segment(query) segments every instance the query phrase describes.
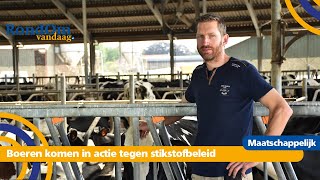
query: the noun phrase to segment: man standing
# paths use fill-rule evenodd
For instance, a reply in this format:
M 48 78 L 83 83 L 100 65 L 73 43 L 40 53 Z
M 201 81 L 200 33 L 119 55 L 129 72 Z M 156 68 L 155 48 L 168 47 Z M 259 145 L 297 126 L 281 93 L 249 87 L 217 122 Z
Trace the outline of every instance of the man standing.
M 206 14 L 197 19 L 197 31 L 196 35 L 198 52 L 202 57 L 205 62 L 194 69 L 191 82 L 185 94 L 184 102 L 196 103 L 197 107 L 198 131 L 194 146 L 242 146 L 242 140 L 244 136 L 251 135 L 253 120 L 253 102 L 258 101 L 269 109 L 269 123 L 265 135 L 281 135 L 288 120 L 292 114 L 292 110 L 278 92 L 267 83 L 260 75 L 254 66 L 247 62 L 229 56 L 225 53 L 224 46 L 227 44 L 229 36 L 226 32 L 226 26 L 222 18 L 211 14 Z M 252 179 L 251 168 L 258 164 L 254 162 L 216 162 L 204 163 L 192 163 L 192 179 L 197 180 L 226 180 L 232 177 L 238 179 Z M 165 117 L 165 125 L 170 124 L 182 118 L 180 117 Z M 140 128 L 143 132 L 147 131 L 146 123 L 141 123 Z

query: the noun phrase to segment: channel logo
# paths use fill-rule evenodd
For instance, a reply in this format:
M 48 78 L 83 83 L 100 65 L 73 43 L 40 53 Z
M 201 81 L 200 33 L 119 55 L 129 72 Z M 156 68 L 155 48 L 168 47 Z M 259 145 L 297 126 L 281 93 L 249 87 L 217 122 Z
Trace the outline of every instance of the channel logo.
M 315 34 L 320 35 L 320 29 L 314 27 L 310 25 L 301 18 L 295 10 L 291 2 L 291 0 L 285 0 L 286 5 L 289 11 L 295 20 L 302 26 L 306 29 Z M 320 12 L 312 6 L 308 0 L 299 0 L 299 1 L 301 5 L 307 13 L 315 18 L 320 21 Z M 320 6 L 320 0 L 312 0 L 319 6 Z
M 58 26 L 53 24 L 49 24 L 45 25 L 41 24 L 35 27 L 31 26 L 25 26 L 27 27 L 20 26 L 16 26 L 13 24 L 6 24 L 6 33 L 9 35 L 14 35 L 12 36 L 19 35 L 31 35 L 36 36 L 37 40 L 42 41 L 63 41 L 70 42 L 75 38 L 71 35 L 71 31 L 70 27 L 66 26 Z

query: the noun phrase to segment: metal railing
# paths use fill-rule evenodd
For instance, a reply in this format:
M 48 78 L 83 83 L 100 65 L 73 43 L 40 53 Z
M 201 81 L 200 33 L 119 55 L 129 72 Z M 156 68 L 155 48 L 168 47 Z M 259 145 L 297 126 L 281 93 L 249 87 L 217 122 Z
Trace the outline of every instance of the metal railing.
M 112 75 L 101 75 L 97 73 L 96 75 L 92 76 L 90 74 L 90 79 L 97 78 L 95 79 L 102 78 L 111 78 L 119 80 L 122 79 L 128 80 L 130 76 L 134 76 L 135 80 L 158 78 L 164 78 L 168 80 L 172 79 L 171 78 L 171 74 L 153 74 L 145 73 L 147 74 L 142 74 L 138 72 L 139 73 L 133 74 L 120 74 L 120 73 Z M 58 82 L 58 76 L 60 75 L 48 76 L 37 76 L 34 74 L 30 77 L 19 77 L 19 79 L 20 83 L 25 82 L 33 82 L 33 84 L 38 85 L 44 85 L 48 83 L 57 84 Z M 85 76 L 84 76 L 78 75 L 80 76 L 66 76 L 66 82 L 69 84 L 80 85 L 84 85 Z M 174 78 L 175 79 L 179 79 L 181 78 L 190 80 L 192 74 L 188 73 L 184 73 L 180 71 L 179 71 L 175 74 L 173 74 Z M 0 77 L 0 82 L 4 82 L 6 86 L 8 83 L 12 83 L 15 82 L 14 77 L 8 77 L 5 75 L 4 77 Z
M 281 71 L 281 75 L 283 76 L 288 74 L 292 74 L 296 76 L 298 79 L 307 78 L 311 78 L 318 79 L 318 70 L 313 70 L 308 69 L 304 70 L 285 70 Z M 271 71 L 260 71 L 260 74 L 267 76 L 271 76 Z
M 124 88 L 99 88 L 103 83 L 99 82 L 99 78 L 98 73 L 96 77 L 96 82 L 92 84 L 79 84 L 67 85 L 67 79 L 65 75 L 51 77 L 55 79 L 54 84 L 49 89 L 42 85 L 20 85 L 22 84 L 16 85 L 1 85 L 0 96 L 8 97 L 16 97 L 17 100 L 21 100 L 21 95 L 30 95 L 28 100 L 35 96 L 49 96 L 55 100 L 60 100 L 59 96 L 65 91 L 68 95 L 72 95 L 66 100 L 72 100 L 78 95 L 86 95 L 93 94 L 101 99 L 102 93 L 109 92 L 124 92 Z M 183 83 L 183 75 L 180 71 L 179 78 L 179 87 L 156 87 L 151 90 L 157 92 L 162 92 L 164 91 L 173 93 L 178 94 L 182 97 L 182 95 L 186 88 Z M 136 79 L 134 75 L 128 75 L 129 79 L 131 78 L 135 80 L 139 80 L 139 76 L 136 76 Z M 129 87 L 134 87 L 134 81 L 129 81 Z M 28 90 L 21 88 L 29 88 Z
M 115 137 L 115 145 L 120 145 L 120 117 L 132 117 L 133 121 L 133 129 L 138 129 L 138 123 L 139 117 L 145 117 L 151 130 L 151 134 L 154 140 L 156 145 L 162 145 L 152 123 L 151 118 L 153 116 L 196 116 L 196 105 L 191 103 L 163 104 L 152 103 L 150 104 L 105 104 L 89 102 L 89 103 L 83 102 L 78 104 L 50 105 L 29 104 L 19 103 L 18 104 L 10 103 L 0 104 L 0 112 L 6 112 L 16 114 L 23 117 L 32 118 L 38 120 L 43 117 L 46 121 L 49 129 L 52 129 L 51 118 L 54 117 L 79 117 L 83 116 L 102 117 L 114 117 Z M 295 115 L 320 116 L 320 102 L 293 102 L 289 104 L 293 110 Z M 179 175 L 180 170 L 175 166 L 173 166 L 168 163 L 162 163 L 167 177 L 175 177 L 178 179 L 183 179 L 183 176 Z M 254 114 L 257 123 L 262 127 L 264 126 L 258 116 L 263 116 L 268 115 L 268 109 L 267 109 L 259 103 L 255 103 L 253 116 Z M 68 144 L 65 132 L 63 129 L 61 124 L 56 124 L 59 131 L 60 136 L 63 136 L 62 140 L 64 145 Z M 279 164 L 274 163 L 278 177 L 285 177 Z M 116 179 L 121 179 L 121 167 L 120 163 L 116 163 Z M 290 177 L 295 177 L 291 164 L 285 164 L 286 169 Z M 134 167 L 134 178 L 137 180 L 139 176 L 139 163 L 136 163 Z M 58 137 L 54 130 L 50 130 L 52 137 Z M 134 145 L 139 145 L 139 138 L 134 138 Z M 71 176 L 70 169 L 66 168 L 65 170 L 67 175 Z M 166 127 L 162 126 L 161 135 L 168 135 L 162 131 L 164 131 Z M 56 140 L 55 144 L 59 145 L 61 141 Z M 135 131 L 135 136 L 138 136 L 139 131 Z M 164 142 L 164 145 L 169 145 L 168 143 Z M 76 176 L 82 177 L 78 174 L 74 175 Z M 39 124 L 36 120 L 35 125 Z M 74 172 L 78 172 L 75 168 Z M 262 129 L 261 133 L 263 133 L 263 127 Z

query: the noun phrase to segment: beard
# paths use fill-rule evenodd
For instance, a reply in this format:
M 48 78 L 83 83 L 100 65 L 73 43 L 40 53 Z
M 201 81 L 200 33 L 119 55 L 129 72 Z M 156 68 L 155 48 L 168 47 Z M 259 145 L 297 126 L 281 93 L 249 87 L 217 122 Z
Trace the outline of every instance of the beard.
M 221 55 L 222 51 L 224 47 L 222 41 L 221 41 L 219 45 L 216 47 L 215 48 L 210 46 L 205 46 L 197 47 L 197 49 L 200 55 L 201 55 L 205 62 L 213 61 L 214 60 L 220 55 Z M 211 50 L 211 53 L 206 53 L 204 49 L 208 49 Z

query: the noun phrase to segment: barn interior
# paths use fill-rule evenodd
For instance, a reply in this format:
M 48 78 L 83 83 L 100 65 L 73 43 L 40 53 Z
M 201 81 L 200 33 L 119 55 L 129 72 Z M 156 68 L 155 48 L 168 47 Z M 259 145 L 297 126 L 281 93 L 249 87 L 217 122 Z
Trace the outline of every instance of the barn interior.
M 271 84 L 288 102 L 296 118 L 291 118 L 285 132 L 289 135 L 311 134 L 316 136 L 320 131 L 319 86 L 318 69 L 320 62 L 319 45 L 320 41 L 319 18 L 307 10 L 301 0 L 123 0 L 0 0 L 0 111 L 19 115 L 32 122 L 44 135 L 37 134 L 34 139 L 35 145 L 88 145 L 93 141 L 93 145 L 119 146 L 123 144 L 122 135 L 129 126 L 133 127 L 132 146 L 141 144 L 138 128 L 141 117 L 150 125 L 150 135 L 156 145 L 192 145 L 196 132 L 196 105 L 191 103 L 179 103 L 190 83 L 192 70 L 203 61 L 199 54 L 179 55 L 175 49 L 179 40 L 187 40 L 185 44 L 196 46 L 195 36 L 197 27 L 195 21 L 201 14 L 212 13 L 224 17 L 228 33 L 231 38 L 247 38 L 227 48 L 226 52 L 233 56 L 242 58 L 253 64 L 265 80 Z M 86 163 L 82 164 L 71 162 L 57 165 L 48 163 L 48 171 L 44 172 L 38 164 L 32 164 L 33 169 L 22 163 L 15 163 L 15 172 L 11 179 L 27 177 L 42 179 L 56 179 L 60 177 L 68 179 L 133 179 L 138 180 L 146 178 L 142 171 L 145 167 L 143 163 L 127 164 L 119 162 L 113 163 Z M 305 152 L 304 164 L 292 163 L 262 163 L 254 179 L 319 179 L 320 175 L 317 168 L 309 173 L 310 167 L 318 167 L 316 160 L 320 155 L 316 152 Z M 163 162 L 150 164 L 150 169 L 154 168 L 152 179 L 191 179 L 185 167 L 175 162 Z M 166 54 L 149 54 L 145 59 L 124 65 L 122 61 L 132 61 L 142 54 L 133 52 L 137 43 L 146 44 L 150 41 L 165 42 L 168 46 Z M 104 43 L 117 43 L 118 59 L 106 65 L 100 55 L 102 51 L 99 46 Z M 257 103 L 254 107 L 254 119 L 258 134 L 263 134 L 266 128 L 264 118 L 269 115 L 266 108 Z M 164 116 L 186 116 L 179 123 L 166 127 L 160 119 L 155 130 L 152 123 Z M 21 128 L 30 125 L 2 114 L 1 120 Z M 319 1 L 307 1 L 308 5 L 319 14 L 320 9 Z M 118 72 L 105 72 L 103 66 L 110 66 L 117 64 Z M 77 46 L 74 54 L 65 55 L 73 46 Z M 44 46 L 37 49 L 24 49 L 31 45 Z M 71 70 L 72 59 L 77 57 L 79 60 Z M 145 64 L 150 69 L 138 68 L 141 64 Z M 160 164 L 163 171 L 155 173 Z M 17 137 L 18 143 L 23 144 L 23 140 Z M 3 137 L 8 133 L 0 129 Z M 182 68 L 181 63 L 191 63 Z M 127 42 L 132 46 L 121 45 Z M 38 165 L 41 170 L 36 172 Z M 129 175 L 125 168 L 130 169 Z M 123 71 L 124 66 L 129 70 Z M 72 123 L 73 130 L 69 128 Z M 126 50 L 131 53 L 125 54 Z

